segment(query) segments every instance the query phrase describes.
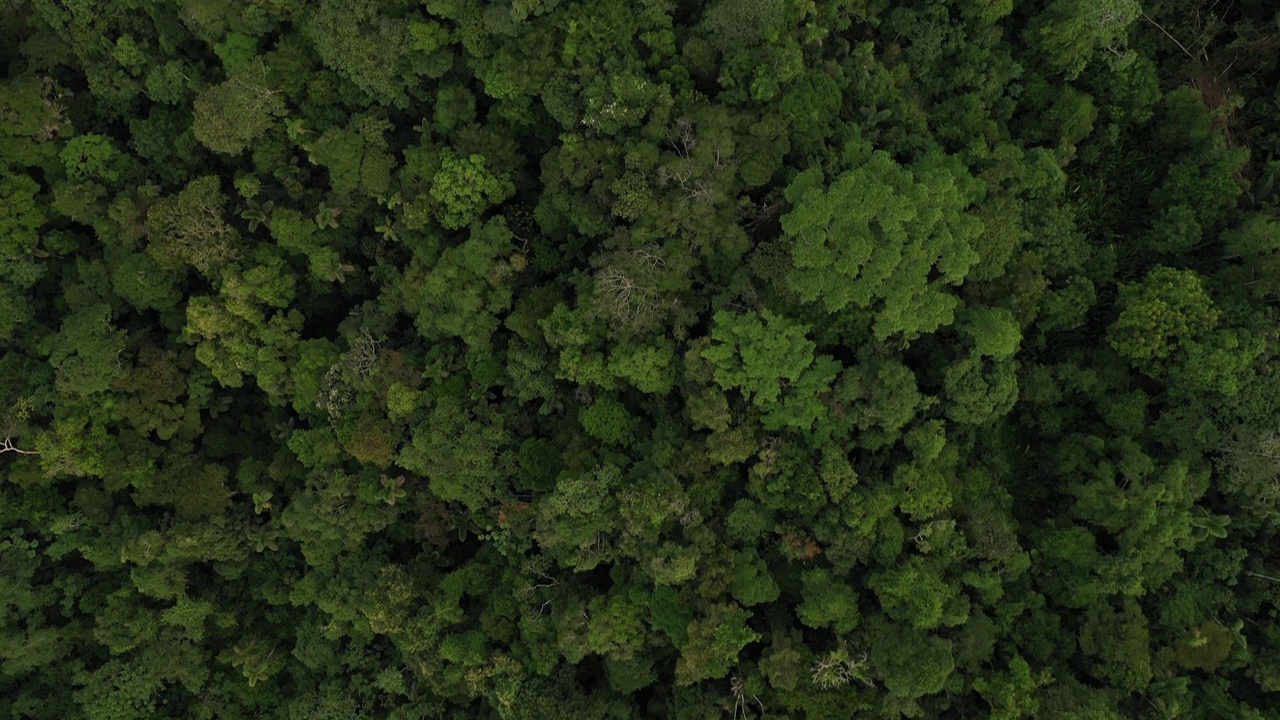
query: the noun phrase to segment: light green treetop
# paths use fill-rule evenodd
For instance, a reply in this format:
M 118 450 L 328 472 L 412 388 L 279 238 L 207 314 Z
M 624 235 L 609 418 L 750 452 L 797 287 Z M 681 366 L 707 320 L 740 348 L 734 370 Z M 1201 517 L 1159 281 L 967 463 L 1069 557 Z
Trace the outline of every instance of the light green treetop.
M 899 332 L 909 336 L 938 329 L 952 321 L 958 300 L 944 288 L 959 285 L 979 258 L 969 241 L 983 231 L 982 222 L 964 211 L 979 195 L 980 186 L 942 158 L 934 158 L 911 169 L 903 168 L 882 152 L 874 152 L 865 164 L 838 177 L 829 187 L 823 187 L 820 169 L 812 169 L 795 178 L 785 194 L 795 209 L 782 218 L 783 229 L 792 240 L 793 269 L 786 278 L 789 285 L 804 301 L 819 301 L 828 312 L 838 312 L 850 306 L 874 310 L 873 330 L 880 340 Z

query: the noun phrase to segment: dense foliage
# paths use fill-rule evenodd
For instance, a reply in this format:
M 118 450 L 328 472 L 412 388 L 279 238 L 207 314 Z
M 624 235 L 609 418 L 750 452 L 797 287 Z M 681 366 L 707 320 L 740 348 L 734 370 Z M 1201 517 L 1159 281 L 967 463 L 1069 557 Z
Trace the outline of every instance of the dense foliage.
M 31 719 L 264 718 L 698 718 L 1280 719 L 1280 16 L 1267 0 L 13 0 L 0 8 L 0 473 L 0 716 Z

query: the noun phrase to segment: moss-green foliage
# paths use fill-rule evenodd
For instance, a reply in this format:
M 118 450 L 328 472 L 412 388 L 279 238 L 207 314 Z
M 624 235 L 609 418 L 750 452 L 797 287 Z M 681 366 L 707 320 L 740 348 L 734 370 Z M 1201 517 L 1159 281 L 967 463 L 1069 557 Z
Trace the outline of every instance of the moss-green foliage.
M 1201 0 L 687 0 L 185 0 L 179 3 L 32 0 L 0 11 L 0 668 L 0 717 L 40 720 L 196 718 L 590 718 L 902 718 L 1275 720 L 1280 673 L 1275 554 L 1280 527 L 1280 138 L 1275 3 Z
M 440 205 L 440 224 L 446 228 L 455 229 L 463 227 L 477 220 L 482 212 L 491 206 L 509 198 L 515 189 L 508 179 L 493 174 L 486 166 L 486 160 L 482 155 L 474 154 L 461 158 L 446 152 L 441 161 L 441 167 L 432 180 L 431 195 Z
M 284 104 L 279 90 L 270 87 L 265 64 L 260 57 L 242 63 L 231 72 L 227 80 L 208 89 L 196 98 L 193 108 L 194 115 L 192 129 L 197 140 L 216 152 L 234 155 L 242 152 L 269 130 L 277 116 L 284 114 Z
M 951 164 L 932 158 L 910 171 L 897 165 L 886 153 L 876 152 L 856 169 L 837 177 L 828 188 L 817 168 L 804 172 L 787 189 L 787 198 L 797 209 L 782 218 L 783 229 L 794 239 L 792 254 L 795 269 L 788 274 L 788 283 L 801 299 L 820 302 L 827 312 L 839 312 L 851 306 L 864 309 L 875 307 L 874 331 L 881 340 L 898 333 L 912 336 L 951 324 L 958 301 L 944 287 L 959 285 L 979 258 L 968 241 L 983 231 L 981 222 L 964 211 L 979 190 L 972 178 L 958 177 Z

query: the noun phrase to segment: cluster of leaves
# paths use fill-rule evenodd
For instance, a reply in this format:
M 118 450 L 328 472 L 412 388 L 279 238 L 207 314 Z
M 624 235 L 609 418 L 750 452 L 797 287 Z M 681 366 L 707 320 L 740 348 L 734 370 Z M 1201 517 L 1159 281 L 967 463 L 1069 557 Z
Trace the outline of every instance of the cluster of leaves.
M 903 718 L 1280 719 L 1280 311 L 1279 27 L 1272 2 L 1189 0 L 889 0 L 657 2 L 653 0 L 235 0 L 175 3 L 17 0 L 0 15 L 0 549 L 0 718 L 282 718 Z

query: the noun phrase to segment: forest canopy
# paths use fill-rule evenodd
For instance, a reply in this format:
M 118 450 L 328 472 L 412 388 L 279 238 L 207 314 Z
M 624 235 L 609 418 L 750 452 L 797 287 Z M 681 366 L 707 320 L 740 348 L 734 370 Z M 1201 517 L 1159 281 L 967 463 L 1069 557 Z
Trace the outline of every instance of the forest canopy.
M 27 720 L 158 720 L 162 718 L 614 720 L 815 719 L 1280 720 L 1280 13 L 1266 0 L 10 0 L 0 17 L 0 717 Z

